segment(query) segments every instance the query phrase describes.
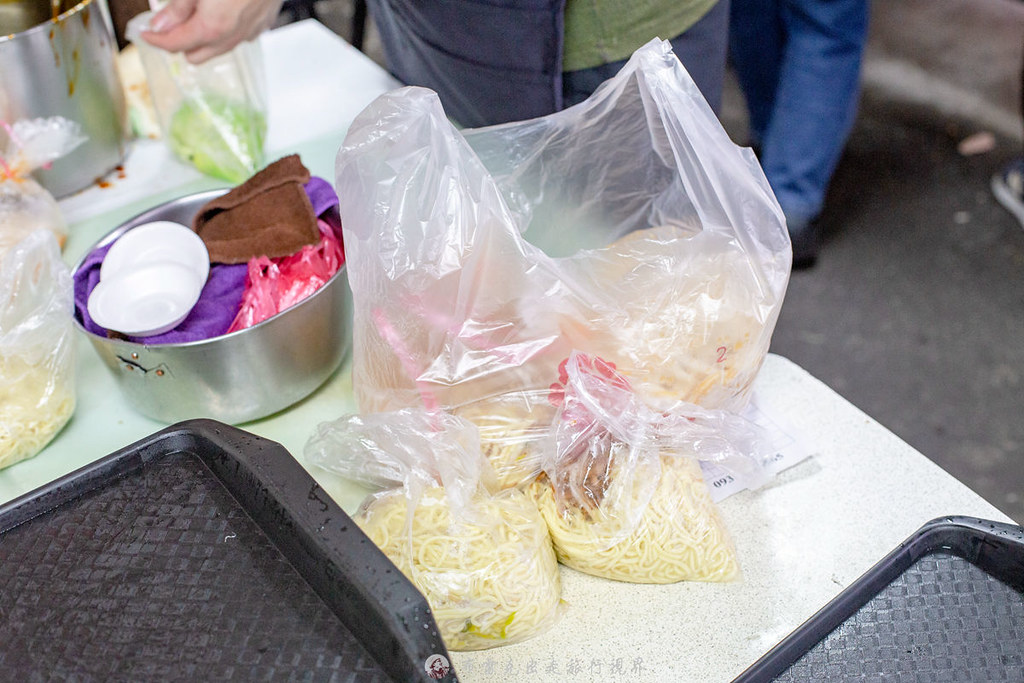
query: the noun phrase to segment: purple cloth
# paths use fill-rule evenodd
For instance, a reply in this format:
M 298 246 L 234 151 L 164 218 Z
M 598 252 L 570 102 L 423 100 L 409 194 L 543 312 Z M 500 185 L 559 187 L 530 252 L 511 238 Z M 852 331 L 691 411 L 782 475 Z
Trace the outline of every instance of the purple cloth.
M 305 184 L 304 188 L 309 198 L 315 215 L 322 218 L 324 213 L 332 208 L 337 208 L 339 205 L 339 200 L 333 188 L 329 182 L 319 177 L 311 176 L 310 180 Z
M 335 236 L 338 240 L 342 240 L 341 222 L 339 205 L 340 201 L 335 191 L 328 181 L 313 175 L 304 188 L 310 200 L 315 214 L 332 228 Z
M 163 334 L 146 337 L 125 337 L 130 341 L 151 345 L 181 343 L 199 340 L 225 334 L 239 309 L 248 273 L 246 264 L 212 264 L 209 276 L 198 301 L 184 321 L 175 328 Z M 88 255 L 74 275 L 76 317 L 85 329 L 100 336 L 107 337 L 107 330 L 94 322 L 88 314 L 87 304 L 89 296 L 100 279 L 100 267 L 111 244 L 96 249 Z
M 225 334 L 239 311 L 248 276 L 248 264 L 238 264 L 212 264 L 209 276 L 198 301 L 184 321 L 174 329 L 162 334 L 146 337 L 126 337 L 130 341 L 149 345 L 189 343 Z M 95 323 L 89 316 L 87 306 L 89 296 L 100 279 L 100 267 L 111 244 L 90 251 L 74 275 L 75 315 L 85 330 L 106 338 L 108 331 Z M 339 201 L 333 187 L 326 181 L 315 176 L 304 186 L 315 213 L 333 227 L 340 239 L 340 214 L 338 208 Z

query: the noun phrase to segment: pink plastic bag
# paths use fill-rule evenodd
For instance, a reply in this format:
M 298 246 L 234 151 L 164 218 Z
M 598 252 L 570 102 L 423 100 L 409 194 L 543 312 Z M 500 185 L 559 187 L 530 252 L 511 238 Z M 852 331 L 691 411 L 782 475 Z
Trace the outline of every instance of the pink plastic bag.
M 251 259 L 248 264 L 248 277 L 242 299 L 240 310 L 229 328 L 228 333 L 251 327 L 301 301 L 315 292 L 329 280 L 344 263 L 345 259 L 341 240 L 330 225 L 321 219 L 317 221 L 321 234 L 321 241 L 316 245 L 307 245 L 293 255 L 272 260 L 264 256 Z

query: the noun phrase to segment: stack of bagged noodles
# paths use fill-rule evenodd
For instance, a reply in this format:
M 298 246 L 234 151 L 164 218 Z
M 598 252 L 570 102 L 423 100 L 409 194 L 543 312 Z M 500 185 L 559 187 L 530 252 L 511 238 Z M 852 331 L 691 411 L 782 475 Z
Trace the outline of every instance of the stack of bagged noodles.
M 60 253 L 69 231 L 56 199 L 30 175 L 71 151 L 85 140 L 78 124 L 57 116 L 0 123 L 0 469 L 37 455 L 69 421 L 75 409 L 75 355 L 71 309 L 72 285 L 69 271 Z
M 735 551 L 702 476 L 700 460 L 711 460 L 757 484 L 761 476 L 759 432 L 751 423 L 732 413 L 693 406 L 668 412 L 651 409 L 613 364 L 574 351 L 562 365 L 560 378 L 546 393 L 547 411 L 536 410 L 530 396 L 503 395 L 450 410 L 414 408 L 346 417 L 320 424 L 304 449 L 308 463 L 373 488 L 353 517 L 359 526 L 427 598 L 447 646 L 453 650 L 476 650 L 517 642 L 544 632 L 559 618 L 561 586 L 557 562 L 595 576 L 630 582 L 726 581 L 739 577 Z
M 450 123 L 436 94 L 421 88 L 402 88 L 379 98 L 355 119 L 337 156 L 335 167 L 354 308 L 352 380 L 357 406 L 368 415 L 415 408 L 467 420 L 478 428 L 480 445 L 502 491 L 523 492 L 545 523 L 557 557 L 563 565 L 606 578 L 635 582 L 722 581 L 738 577 L 736 553 L 703 479 L 701 462 L 712 461 L 757 487 L 768 447 L 755 427 L 741 416 L 766 353 L 788 281 L 792 253 L 782 212 L 753 155 L 733 143 L 665 41 L 651 41 L 584 103 L 545 117 L 460 132 Z

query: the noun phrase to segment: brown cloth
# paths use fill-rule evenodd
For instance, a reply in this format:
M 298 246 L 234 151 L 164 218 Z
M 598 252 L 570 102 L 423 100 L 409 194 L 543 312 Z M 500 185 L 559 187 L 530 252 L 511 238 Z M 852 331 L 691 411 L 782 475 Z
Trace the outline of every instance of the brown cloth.
M 319 243 L 320 237 L 316 215 L 303 185 L 310 180 L 310 172 L 301 162 L 298 156 L 293 154 L 275 161 L 240 185 L 204 205 L 193 219 L 193 229 L 203 240 L 209 252 L 211 262 L 229 264 L 242 263 L 262 255 L 273 258 L 291 255 L 305 245 Z

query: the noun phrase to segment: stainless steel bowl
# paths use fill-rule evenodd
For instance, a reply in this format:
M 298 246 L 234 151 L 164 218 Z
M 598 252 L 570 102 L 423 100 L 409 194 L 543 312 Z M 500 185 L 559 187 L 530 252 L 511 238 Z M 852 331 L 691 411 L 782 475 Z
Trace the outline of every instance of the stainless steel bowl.
M 85 138 L 83 143 L 48 167 L 34 172 L 36 179 L 58 199 L 87 187 L 122 163 L 128 148 L 129 128 L 123 90 L 116 66 L 117 46 L 106 19 L 103 4 L 92 0 L 61 0 L 56 8 L 47 0 L 0 0 L 0 120 L 9 122 L 40 117 L 61 116 L 78 124 Z
M 336 371 L 351 347 L 352 303 L 345 267 L 307 299 L 250 328 L 200 341 L 177 344 L 148 345 L 103 337 L 90 332 L 75 321 L 114 376 L 129 405 L 144 415 L 170 423 L 197 417 L 207 417 L 235 425 L 270 415 L 298 402 L 316 389 Z M 146 211 L 114 229 L 89 250 L 105 246 L 136 226 L 156 220 L 172 220 L 189 226 L 198 209 L 225 190 L 215 190 L 182 197 Z M 74 267 L 77 273 L 85 258 Z

